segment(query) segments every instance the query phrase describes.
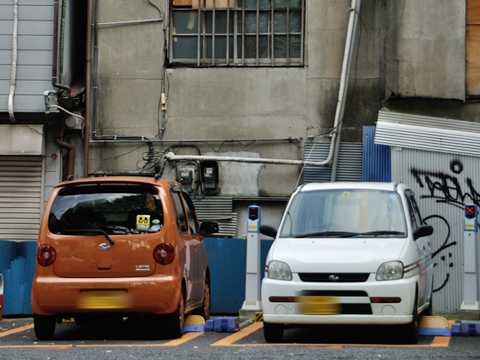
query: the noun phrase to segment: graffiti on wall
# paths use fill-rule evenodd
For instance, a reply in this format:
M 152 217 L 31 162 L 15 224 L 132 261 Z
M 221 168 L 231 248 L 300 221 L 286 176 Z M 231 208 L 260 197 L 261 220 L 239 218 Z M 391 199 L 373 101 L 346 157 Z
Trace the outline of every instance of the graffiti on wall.
M 432 172 L 415 169 L 411 169 L 411 173 L 421 188 L 427 188 L 429 194 L 420 196 L 423 199 L 435 199 L 437 203 L 443 203 L 461 208 L 463 210 L 465 203 L 474 203 L 478 205 L 480 204 L 480 195 L 475 189 L 472 178 L 466 178 L 467 190 L 464 192 L 460 183 L 458 177 L 463 171 L 464 167 L 460 160 L 452 160 L 450 164 L 450 171 L 454 174 L 452 175 L 441 172 Z
M 464 166 L 460 160 L 455 159 L 450 162 L 450 173 L 426 171 L 413 168 L 410 171 L 418 185 L 426 190 L 424 194 L 420 195 L 419 199 L 429 199 L 433 200 L 437 203 L 457 207 L 463 211 L 465 203 L 474 203 L 480 206 L 480 194 L 475 188 L 473 180 L 468 177 L 465 179 L 466 189 L 463 188 L 459 178 L 463 178 L 462 174 L 464 170 Z M 451 227 L 447 219 L 438 214 L 433 214 L 423 219 L 427 223 L 435 221 L 437 226 L 444 227 L 442 233 L 446 234 L 439 247 L 433 250 L 433 254 L 434 266 L 436 267 L 442 264 L 445 270 L 441 279 L 435 279 L 435 286 L 434 291 L 439 291 L 444 288 L 450 278 L 450 272 L 454 266 L 452 252 L 457 244 L 457 242 L 451 240 Z M 443 250 L 449 249 L 447 253 Z

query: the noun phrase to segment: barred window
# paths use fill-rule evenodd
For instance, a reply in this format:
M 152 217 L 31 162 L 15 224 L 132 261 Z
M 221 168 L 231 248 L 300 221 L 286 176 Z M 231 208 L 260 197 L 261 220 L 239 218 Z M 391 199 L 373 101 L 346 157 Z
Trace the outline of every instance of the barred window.
M 173 0 L 171 6 L 169 60 L 171 64 L 189 64 L 201 66 L 302 66 L 304 62 L 304 46 L 305 0 Z

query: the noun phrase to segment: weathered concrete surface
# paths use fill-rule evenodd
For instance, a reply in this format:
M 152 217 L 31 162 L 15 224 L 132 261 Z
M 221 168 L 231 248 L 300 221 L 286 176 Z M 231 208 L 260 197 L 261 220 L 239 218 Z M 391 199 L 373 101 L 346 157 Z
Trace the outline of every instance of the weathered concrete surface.
M 406 0 L 404 1 L 387 1 L 387 10 L 386 55 L 387 63 L 386 74 L 388 95 L 392 95 L 404 97 L 420 97 L 465 100 L 465 37 L 466 25 L 465 0 L 430 0 L 422 1 Z
M 307 33 L 305 57 L 307 66 L 300 68 L 183 68 L 163 69 L 164 23 L 99 28 L 99 87 L 98 134 L 136 135 L 150 137 L 158 130 L 158 103 L 162 90 L 166 92 L 168 121 L 164 139 L 195 139 L 302 138 L 327 132 L 332 127 L 337 101 L 349 13 L 347 9 L 352 3 L 348 0 L 309 0 L 306 13 Z M 356 96 L 347 110 L 344 122 L 344 141 L 361 141 L 361 125 L 374 123 L 383 91 L 382 73 L 383 31 L 383 2 L 370 0 L 362 4 L 363 31 L 356 40 L 359 53 L 352 67 L 351 93 Z M 252 182 L 253 188 L 236 196 L 255 193 L 265 196 L 286 196 L 295 188 L 301 169 L 297 166 L 269 166 L 263 168 Z M 159 15 L 157 10 L 146 2 L 135 0 L 117 2 L 109 0 L 100 2 L 99 23 L 126 20 L 153 18 Z M 227 151 L 255 151 L 262 157 L 301 159 L 303 143 L 295 145 L 287 142 L 252 143 L 248 148 L 238 144 L 231 144 L 221 149 Z M 92 147 L 91 173 L 113 167 L 96 160 L 106 150 L 95 143 Z M 129 171 L 133 167 L 125 161 L 131 156 L 124 156 L 124 161 L 114 163 L 117 171 Z M 167 19 L 167 1 L 157 1 Z M 210 145 L 198 143 L 203 152 L 210 149 Z M 109 144 L 120 152 L 126 147 Z M 162 82 L 165 75 L 168 81 Z
M 241 154 L 262 158 L 302 159 L 304 141 L 309 135 L 328 142 L 336 111 L 351 0 L 306 0 L 305 67 L 223 68 L 164 67 L 165 43 L 169 14 L 167 0 L 155 0 L 163 11 L 164 22 L 99 28 L 99 65 L 98 134 L 143 136 L 152 138 L 166 118 L 165 143 L 154 143 L 155 151 L 161 152 L 175 144 L 174 140 L 201 139 L 194 144 L 202 154 L 228 154 L 234 156 Z M 478 121 L 478 104 L 464 104 L 465 90 L 465 0 L 388 1 L 380 0 L 363 0 L 354 48 L 341 141 L 346 142 L 361 142 L 363 125 L 375 125 L 380 108 L 384 107 L 400 111 Z M 261 166 L 221 162 L 220 194 L 240 198 L 288 197 L 302 180 L 300 166 L 270 165 Z M 89 160 L 90 174 L 135 173 L 143 166 L 142 155 L 149 147 L 136 143 L 91 144 Z M 158 18 L 160 14 L 156 8 L 144 0 L 102 0 L 99 4 L 99 22 L 106 22 Z M 264 142 L 208 142 L 217 139 L 283 139 L 302 138 L 301 144 L 286 141 Z M 264 205 L 276 213 L 282 212 L 285 202 L 271 202 Z M 179 154 L 198 155 L 196 147 L 184 147 L 173 150 Z M 167 113 L 159 112 L 159 102 L 162 91 L 167 97 Z

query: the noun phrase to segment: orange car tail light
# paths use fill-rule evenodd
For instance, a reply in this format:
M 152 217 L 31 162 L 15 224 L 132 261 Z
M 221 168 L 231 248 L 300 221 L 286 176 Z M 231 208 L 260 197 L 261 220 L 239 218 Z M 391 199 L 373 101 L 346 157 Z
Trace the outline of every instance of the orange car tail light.
M 37 250 L 37 262 L 42 266 L 48 266 L 54 263 L 57 254 L 55 249 L 52 245 L 44 244 L 46 245 L 41 245 Z
M 175 249 L 171 244 L 167 243 L 162 243 L 158 245 L 154 248 L 153 255 L 156 262 L 162 265 L 167 265 L 169 264 L 174 260 L 175 256 Z

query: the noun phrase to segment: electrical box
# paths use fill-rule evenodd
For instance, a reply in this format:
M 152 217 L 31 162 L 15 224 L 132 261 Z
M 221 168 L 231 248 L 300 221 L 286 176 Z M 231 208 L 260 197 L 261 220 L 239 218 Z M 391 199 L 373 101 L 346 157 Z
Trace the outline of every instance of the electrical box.
M 217 162 L 213 161 L 206 161 L 201 163 L 201 166 L 203 185 L 206 192 L 216 192 L 218 187 L 218 166 Z
M 177 167 L 177 181 L 181 183 L 188 192 L 192 192 L 195 190 L 196 184 L 197 174 L 197 170 L 196 166 L 190 165 L 188 166 L 181 166 Z

